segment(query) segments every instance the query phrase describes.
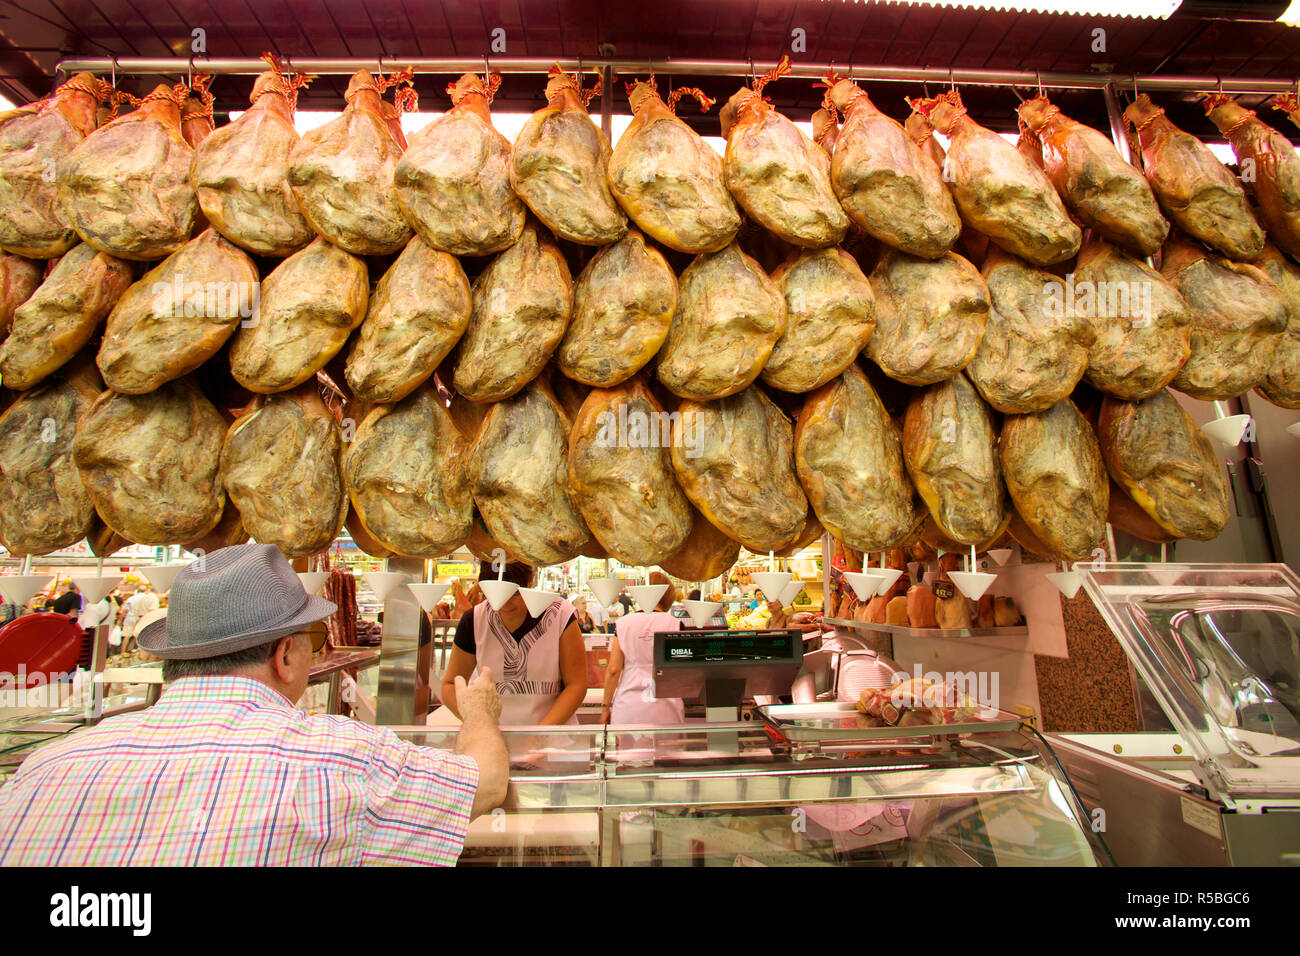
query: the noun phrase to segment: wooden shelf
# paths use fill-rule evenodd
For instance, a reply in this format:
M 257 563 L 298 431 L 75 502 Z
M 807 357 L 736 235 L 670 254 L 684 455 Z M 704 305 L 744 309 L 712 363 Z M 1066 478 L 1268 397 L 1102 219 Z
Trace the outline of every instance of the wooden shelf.
M 974 638 L 997 637 L 1028 637 L 1030 630 L 1025 626 L 961 629 L 944 629 L 918 628 L 862 622 L 858 621 L 823 617 L 824 624 L 856 630 L 882 633 L 898 636 L 930 638 Z

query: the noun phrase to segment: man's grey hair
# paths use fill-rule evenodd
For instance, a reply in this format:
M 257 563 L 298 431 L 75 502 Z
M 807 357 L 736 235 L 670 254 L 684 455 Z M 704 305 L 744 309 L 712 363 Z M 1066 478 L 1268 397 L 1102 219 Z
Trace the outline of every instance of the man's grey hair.
M 217 676 L 238 673 L 250 668 L 256 668 L 270 660 L 275 648 L 283 638 L 276 638 L 266 643 L 215 657 L 192 659 L 164 659 L 163 664 L 163 680 L 168 683 L 179 678 L 205 676 Z

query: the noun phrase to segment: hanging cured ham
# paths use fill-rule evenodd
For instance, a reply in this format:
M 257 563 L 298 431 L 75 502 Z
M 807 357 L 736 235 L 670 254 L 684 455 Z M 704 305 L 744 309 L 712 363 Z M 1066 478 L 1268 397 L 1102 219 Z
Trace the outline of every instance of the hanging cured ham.
M 518 394 L 492 406 L 471 448 L 469 468 L 470 489 L 488 534 L 526 562 L 540 566 L 558 563 L 576 557 L 592 537 L 582 518 L 568 477 L 568 437 L 571 424 L 547 387 L 535 381 Z
M 200 207 L 210 223 L 231 242 L 255 254 L 282 257 L 300 249 L 315 237 L 316 232 L 300 210 L 289 183 L 290 156 L 301 140 L 293 122 L 297 89 L 303 82 L 285 78 L 278 70 L 270 70 L 258 76 L 250 96 L 251 107 L 242 115 L 207 138 L 195 151 L 191 174 Z
M 97 104 L 106 96 L 107 85 L 90 74 L 81 72 L 60 86 L 50 97 L 0 115 L 0 250 L 36 260 L 60 256 L 82 240 L 58 209 L 57 172 L 71 153 L 96 127 Z
M 451 255 L 433 249 L 419 237 L 414 237 L 376 286 L 368 302 L 366 316 L 348 354 L 345 376 L 356 398 L 369 403 L 389 403 L 399 401 L 423 384 L 452 350 L 468 326 L 471 307 L 470 284 L 459 262 Z
M 1215 93 L 1208 96 L 1204 104 L 1209 118 L 1228 140 L 1241 167 L 1243 177 L 1252 177 L 1259 217 L 1274 244 L 1293 257 L 1300 257 L 1300 155 L 1288 139 L 1258 118 L 1253 111 L 1246 110 L 1225 94 Z
M 781 410 L 757 388 L 749 388 L 734 396 L 710 402 L 685 401 L 680 405 L 672 436 L 672 461 L 680 486 L 697 509 L 719 529 L 755 552 L 784 549 L 802 533 L 807 515 L 807 501 L 794 470 L 792 425 Z
M 343 442 L 339 427 L 321 400 L 312 381 L 292 391 L 267 397 L 255 410 L 237 419 L 229 428 L 221 451 L 220 476 L 224 489 L 240 512 L 245 529 L 257 542 L 275 544 L 287 558 L 308 556 L 327 549 L 342 530 L 349 502 L 341 473 Z
M 1279 95 L 1272 103 L 1273 109 L 1284 112 L 1295 126 L 1300 127 L 1300 97 L 1293 93 Z
M 524 228 L 526 208 L 510 184 L 511 143 L 493 127 L 488 105 L 501 81 L 499 74 L 490 74 L 486 88 L 477 75 L 467 73 L 447 89 L 454 107 L 413 135 L 395 170 L 396 197 L 407 220 L 431 247 L 459 256 L 481 256 L 500 252 L 514 243 Z
M 837 113 L 832 109 L 823 107 L 814 112 L 811 120 L 813 128 L 813 140 L 829 156 L 833 156 L 834 149 L 837 144 L 840 130 Z
M 471 315 L 460 346 L 453 379 L 456 392 L 473 401 L 499 401 L 515 394 L 537 376 L 563 338 L 572 311 L 573 285 L 568 265 L 556 245 L 540 236 L 537 225 L 529 224 L 514 245 L 494 259 L 473 284 Z
M 193 150 L 181 135 L 180 104 L 185 100 L 185 89 L 159 85 L 131 112 L 94 131 L 71 152 L 58 168 L 58 195 L 60 212 L 87 244 L 111 255 L 132 260 L 158 260 L 174 252 L 190 238 L 198 208 L 189 174 Z
M 992 413 L 964 376 L 959 375 L 915 394 L 908 406 L 903 425 L 903 453 L 909 474 L 941 532 L 963 545 L 983 545 L 1005 528 L 1006 510 L 1004 486 L 996 448 L 997 439 Z
M 1085 376 L 1090 385 L 1119 398 L 1136 399 L 1152 395 L 1170 383 L 1190 354 L 1190 310 L 1176 288 L 1145 263 L 1093 234 L 1080 252 L 1072 286 L 1062 286 L 1062 300 L 1054 306 L 1085 317 L 1096 332 Z
M 914 534 L 924 515 L 904 465 L 900 432 L 857 364 L 850 364 L 841 375 L 809 396 L 800 412 L 794 438 L 798 477 L 817 518 L 830 534 L 851 547 L 868 552 L 891 548 Z
M 1300 268 L 1285 257 L 1272 243 L 1266 245 L 1263 255 L 1253 263 L 1268 276 L 1278 288 L 1288 308 L 1288 327 L 1278 344 L 1270 367 L 1255 389 L 1270 402 L 1281 407 L 1295 409 L 1300 407 Z
M 557 66 L 551 69 L 546 89 L 547 106 L 532 115 L 518 134 L 511 153 L 510 182 L 517 195 L 557 237 L 587 245 L 604 245 L 619 240 L 627 230 L 627 218 L 609 191 L 607 168 L 612 150 L 608 141 L 587 112 L 586 104 L 600 92 L 600 80 L 592 90 L 582 91 L 577 78 L 568 75 Z
M 194 540 L 210 532 L 220 522 L 226 497 L 218 476 L 222 445 L 228 424 L 191 381 L 183 379 L 165 384 L 148 395 L 132 396 L 107 391 L 99 396 L 79 423 L 74 443 L 74 460 L 96 509 L 105 524 L 131 542 L 150 545 L 170 545 Z
M 91 533 L 96 521 L 94 506 L 73 460 L 73 444 L 78 425 L 101 391 L 92 367 L 83 372 L 60 376 L 24 393 L 0 417 L 0 542 L 13 555 L 39 555 L 73 545 Z
M 1066 204 L 1084 224 L 1097 230 L 1107 239 L 1140 256 L 1152 256 L 1160 247 L 1169 233 L 1169 224 L 1161 214 L 1150 185 L 1140 171 L 1121 157 L 1110 138 L 1094 129 L 1067 117 L 1045 97 L 1041 95 L 1021 103 L 1018 109 L 1019 117 L 1034 133 L 1040 145 L 1042 167 Z
M 790 60 L 785 56 L 774 69 L 731 97 L 724 112 L 723 133 L 727 138 L 724 166 L 726 184 L 731 194 L 750 217 L 779 238 L 799 247 L 823 248 L 843 241 L 850 223 L 830 184 L 830 158 L 790 120 L 773 108 L 761 95 L 765 85 L 790 71 Z M 734 114 L 734 123 L 728 130 L 726 118 Z
M 998 443 L 1001 467 L 1015 510 L 1048 555 L 1067 561 L 1086 560 L 1105 539 L 1109 497 L 1109 478 L 1095 434 L 1085 418 L 1067 397 L 1044 412 L 1006 417 Z
M 733 566 L 739 558 L 741 544 L 720 531 L 692 506 L 690 532 L 685 542 L 673 555 L 659 563 L 659 567 L 668 574 L 681 580 L 702 582 L 721 575 Z
M 288 390 L 310 379 L 340 351 L 350 335 L 365 318 L 368 293 L 368 275 L 365 261 L 320 238 L 283 261 L 262 283 L 258 314 L 235 333 L 229 354 L 232 374 L 241 385 L 253 392 L 270 393 Z
M 556 354 L 557 365 L 566 377 L 594 386 L 608 388 L 624 382 L 649 362 L 659 350 L 667 336 L 678 301 L 678 280 L 662 254 L 647 244 L 640 231 L 630 230 L 620 241 L 597 252 L 581 272 L 574 288 L 573 316 Z
M 919 109 L 922 99 L 908 99 L 908 104 L 912 110 L 903 125 L 910 139 L 931 162 L 941 174 L 946 160 L 946 154 L 943 148 L 934 137 L 934 128 L 926 116 Z
M 806 251 L 777 268 L 771 277 L 784 295 L 787 311 L 786 330 L 774 347 L 760 376 L 765 383 L 788 392 L 808 392 L 835 378 L 849 366 L 866 345 L 875 328 L 875 305 L 871 284 L 851 255 L 838 248 Z
M 20 390 L 32 387 L 66 363 L 82 349 L 131 283 L 130 264 L 82 243 L 60 258 L 46 279 L 27 300 L 15 310 L 10 334 L 0 345 L 0 377 L 6 387 Z
M 1171 382 L 1172 387 L 1197 398 L 1213 401 L 1238 397 L 1253 388 L 1273 367 L 1274 357 L 1288 323 L 1288 306 L 1278 287 L 1260 268 L 1206 253 L 1200 245 L 1178 235 L 1168 243 L 1162 257 L 1161 272 L 1180 292 L 1190 311 L 1190 355 Z
M 248 255 L 210 228 L 154 268 L 128 289 L 109 316 L 97 362 L 106 382 L 115 391 L 140 395 L 193 371 L 218 352 L 243 320 L 251 320 L 258 296 L 259 285 L 257 269 Z
M 947 380 L 966 366 L 976 353 L 984 333 L 990 305 L 987 285 L 972 263 L 951 252 L 936 260 L 926 260 L 890 249 L 883 254 L 870 277 L 876 305 L 876 327 L 867 345 L 867 355 L 890 377 L 910 385 L 925 385 Z
M 354 255 L 386 255 L 399 251 L 412 237 L 412 230 L 403 216 L 394 189 L 394 172 L 403 151 L 391 135 L 381 105 L 381 93 L 391 80 L 377 81 L 368 71 L 360 70 L 351 78 L 345 96 L 347 105 L 339 117 L 304 134 L 289 154 L 288 180 L 299 209 L 316 233 Z
M 1045 411 L 1069 396 L 1083 375 L 1088 363 L 1089 348 L 1097 337 L 1090 323 L 1081 316 L 1058 306 L 1063 296 L 1053 299 L 1051 292 L 1062 288 L 1058 277 L 1030 265 L 995 247 L 984 260 L 983 275 L 989 291 L 990 309 L 982 340 L 965 373 L 984 399 L 998 411 L 1011 414 Z
M 656 565 L 674 555 L 685 543 L 691 531 L 692 507 L 676 481 L 670 454 L 671 431 L 668 417 L 643 382 L 636 380 L 612 389 L 596 389 L 587 397 L 575 419 L 569 441 L 568 470 L 571 487 L 588 529 L 611 556 L 632 566 Z
M 1162 390 L 1144 400 L 1127 402 L 1108 397 L 1102 404 L 1097 430 L 1105 463 L 1117 484 L 1161 527 L 1175 537 L 1207 541 L 1217 536 L 1230 519 L 1231 500 L 1224 467 L 1209 439 L 1169 392 Z
M 710 400 L 733 395 L 747 388 L 758 376 L 787 327 L 786 304 L 780 289 L 755 261 L 733 243 L 720 252 L 699 257 L 681 274 L 677 309 L 658 357 L 657 380 L 683 399 Z
M 961 222 L 951 196 L 941 177 L 942 155 L 932 163 L 901 124 L 880 111 L 854 82 L 831 75 L 824 103 L 832 104 L 846 115 L 831 163 L 831 182 L 837 197 L 854 223 L 880 241 L 915 256 L 930 259 L 942 256 L 953 246 L 961 230 Z
M 1200 140 L 1175 126 L 1143 93 L 1125 111 L 1124 116 L 1135 132 L 1140 145 L 1145 175 L 1165 215 L 1182 230 L 1233 260 L 1253 259 L 1262 252 L 1265 236 L 1250 208 L 1240 181 Z
M 694 95 L 706 111 L 714 102 L 697 90 L 682 88 L 674 91 L 667 104 L 659 97 L 653 78 L 648 82 L 637 81 L 629 89 L 629 101 L 635 115 L 611 154 L 608 169 L 610 191 L 637 226 L 655 240 L 679 252 L 698 254 L 720 251 L 733 240 L 740 226 L 740 214 L 724 182 L 723 159 L 673 111 L 678 98 L 685 94 Z
M 1057 192 L 1041 168 L 1029 162 L 1011 143 L 969 118 L 955 90 L 917 104 L 935 128 L 949 137 L 945 176 L 962 219 L 1009 252 L 1036 265 L 1043 266 L 1065 261 L 1078 251 L 1082 238 L 1080 230 L 1070 219 Z
M 0 254 L 0 342 L 8 335 L 17 308 L 29 299 L 42 282 L 43 263 L 9 254 Z

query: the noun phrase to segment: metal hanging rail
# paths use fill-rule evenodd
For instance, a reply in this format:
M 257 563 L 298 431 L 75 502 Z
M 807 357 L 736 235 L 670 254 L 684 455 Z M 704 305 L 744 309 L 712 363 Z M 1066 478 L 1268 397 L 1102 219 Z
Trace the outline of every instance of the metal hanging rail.
M 1102 89 L 1108 86 L 1146 91 L 1221 91 L 1236 94 L 1283 93 L 1300 88 L 1300 80 L 1184 75 L 1144 75 L 1109 73 L 1063 73 L 953 68 L 882 66 L 795 62 L 789 75 L 821 79 L 832 69 L 854 79 L 889 82 L 1090 89 Z M 282 57 L 284 68 L 303 73 L 349 75 L 363 68 L 385 73 L 410 66 L 417 74 L 454 74 L 489 69 L 505 74 L 545 74 L 556 62 L 566 71 L 597 67 L 628 75 L 658 74 L 742 77 L 761 74 L 777 65 L 773 60 L 593 59 L 493 57 L 436 58 L 316 58 Z M 99 74 L 258 74 L 268 69 L 264 60 L 249 58 L 98 58 L 61 59 L 55 71 L 66 75 L 84 71 Z

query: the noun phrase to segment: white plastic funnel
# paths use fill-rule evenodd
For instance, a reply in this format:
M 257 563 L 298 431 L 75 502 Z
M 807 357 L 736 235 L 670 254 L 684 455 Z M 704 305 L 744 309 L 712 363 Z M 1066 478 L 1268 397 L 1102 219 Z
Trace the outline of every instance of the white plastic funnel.
M 949 572 L 949 576 L 963 594 L 971 600 L 978 600 L 992 584 L 996 579 L 997 575 L 986 572 L 955 572 Z
M 123 581 L 123 576 L 74 576 L 72 579 L 84 597 L 87 606 L 97 603 L 107 594 Z
M 1047 579 L 1053 583 L 1068 600 L 1074 598 L 1080 589 L 1082 582 L 1082 576 L 1078 571 L 1053 572 L 1046 575 Z
M 1011 548 L 999 548 L 988 551 L 987 555 L 993 559 L 998 566 L 1004 566 L 1014 552 Z
M 883 578 L 878 572 L 873 571 L 867 572 L 844 572 L 843 577 L 849 582 L 860 601 L 867 601 L 876 595 Z
M 1293 436 L 1300 438 L 1300 421 L 1287 427 L 1286 431 Z
M 724 606 L 719 602 L 714 602 L 694 600 L 685 600 L 682 605 L 696 626 L 702 628 L 706 627 L 709 621 Z
M 305 591 L 310 595 L 314 595 L 318 593 L 325 583 L 329 576 L 329 572 L 315 571 L 317 572 L 297 572 Z
M 363 578 L 381 602 L 385 602 L 392 592 L 409 580 L 406 574 L 399 572 L 372 571 L 363 573 Z
M 617 578 L 593 578 L 588 580 L 587 586 L 596 597 L 602 607 L 607 607 L 613 604 L 624 586 L 624 581 Z
M 1178 571 L 1160 570 L 1158 564 L 1150 569 L 1148 573 L 1163 587 L 1171 587 L 1177 584 L 1184 574 Z
M 528 588 L 519 588 L 520 592 L 531 616 L 538 617 L 560 597 L 559 593 L 547 590 Z
M 792 580 L 783 589 L 779 598 L 782 606 L 792 605 L 794 601 L 803 588 L 803 582 L 798 580 Z
M 636 605 L 646 612 L 653 611 L 656 605 L 670 586 L 666 584 L 658 584 L 656 585 L 643 585 L 628 587 L 627 590 Z
M 1250 415 L 1233 415 L 1211 421 L 1202 426 L 1202 430 L 1213 439 L 1229 447 L 1234 447 L 1240 443 L 1248 425 L 1251 419 Z
M 152 586 L 155 593 L 161 595 L 169 591 L 176 577 L 189 564 L 183 563 L 156 565 L 140 569 Z
M 449 589 L 450 585 L 446 583 L 408 583 L 407 587 L 414 595 L 421 608 L 427 612 L 432 611 Z
M 499 611 L 510 600 L 519 589 L 518 585 L 513 582 L 501 580 L 483 580 L 478 583 L 492 609 Z
M 23 606 L 35 594 L 54 580 L 53 576 L 48 574 L 0 576 L 0 592 L 8 602 Z
M 891 589 L 904 572 L 898 569 L 880 568 L 882 569 L 874 569 L 872 573 L 878 575 L 881 579 L 881 584 L 878 590 L 878 594 L 883 595 Z
M 762 592 L 765 601 L 778 600 L 786 585 L 792 581 L 794 575 L 790 572 L 756 572 L 751 575 L 753 582 Z

